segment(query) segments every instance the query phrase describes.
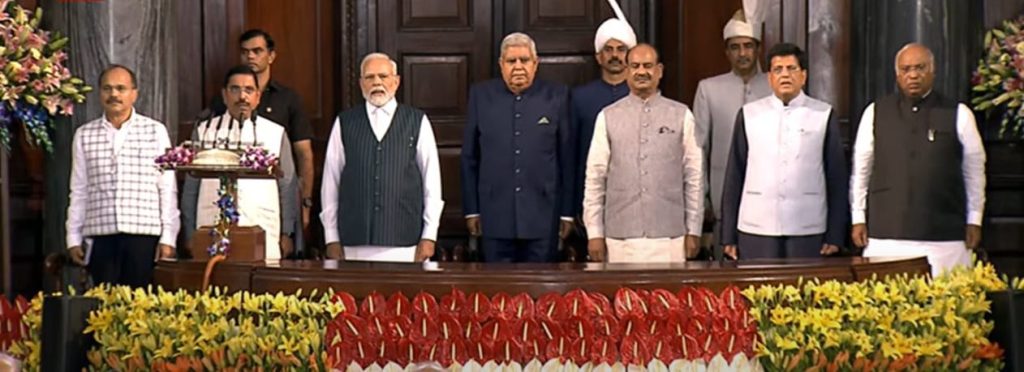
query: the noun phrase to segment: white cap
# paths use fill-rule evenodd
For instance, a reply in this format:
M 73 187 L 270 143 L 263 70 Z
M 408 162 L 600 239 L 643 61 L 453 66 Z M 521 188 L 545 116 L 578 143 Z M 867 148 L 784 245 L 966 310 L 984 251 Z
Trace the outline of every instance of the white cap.
M 723 40 L 727 40 L 734 37 L 748 37 L 760 41 L 760 28 L 755 28 L 752 24 L 747 22 L 745 15 L 743 10 L 738 10 L 730 20 L 726 24 L 723 30 Z
M 594 41 L 595 52 L 600 52 L 608 41 L 612 39 L 618 40 L 630 48 L 634 47 L 637 42 L 634 31 L 628 22 L 615 18 L 609 18 L 601 24 L 596 33 Z

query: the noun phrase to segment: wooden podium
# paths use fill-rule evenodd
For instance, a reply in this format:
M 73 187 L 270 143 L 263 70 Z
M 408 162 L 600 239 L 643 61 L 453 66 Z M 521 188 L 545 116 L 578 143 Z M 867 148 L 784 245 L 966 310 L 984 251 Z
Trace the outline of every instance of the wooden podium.
M 258 226 L 239 226 L 235 222 L 228 227 L 231 244 L 229 253 L 225 257 L 225 261 L 246 262 L 262 262 L 266 256 L 266 242 L 264 229 Z M 209 165 L 182 165 L 176 169 L 187 172 L 194 177 L 202 179 L 219 179 L 222 187 L 226 186 L 235 202 L 236 208 L 238 204 L 237 187 L 237 179 L 276 179 L 280 174 L 254 170 L 250 168 L 237 165 L 233 166 Z M 209 225 L 198 227 L 193 234 L 189 244 L 188 249 L 195 261 L 207 261 L 215 255 L 211 255 L 208 250 L 217 235 L 216 226 Z

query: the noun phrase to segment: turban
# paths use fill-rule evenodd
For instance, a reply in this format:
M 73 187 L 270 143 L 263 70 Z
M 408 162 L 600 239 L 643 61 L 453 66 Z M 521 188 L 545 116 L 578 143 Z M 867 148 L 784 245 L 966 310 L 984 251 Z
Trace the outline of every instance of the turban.
M 760 40 L 759 27 L 756 29 L 752 24 L 747 22 L 746 18 L 743 11 L 739 10 L 734 15 L 726 24 L 723 30 L 723 39 L 727 40 L 734 37 L 748 37 L 756 40 Z
M 635 47 L 637 41 L 634 31 L 627 21 L 617 18 L 609 18 L 601 24 L 596 33 L 594 41 L 595 52 L 600 52 L 609 40 L 614 39 L 623 43 L 629 48 Z

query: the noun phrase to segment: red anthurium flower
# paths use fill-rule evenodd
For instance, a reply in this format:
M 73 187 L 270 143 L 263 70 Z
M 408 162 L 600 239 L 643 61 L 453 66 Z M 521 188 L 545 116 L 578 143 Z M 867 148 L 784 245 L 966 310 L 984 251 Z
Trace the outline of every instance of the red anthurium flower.
M 459 339 L 448 341 L 443 341 L 442 344 L 445 357 L 449 362 L 447 363 L 440 363 L 444 366 L 450 366 L 454 361 L 464 365 L 470 358 L 467 345 L 466 347 L 466 341 Z
M 654 345 L 651 351 L 652 357 L 661 361 L 667 365 L 677 359 L 681 359 L 682 355 L 681 350 L 672 347 L 671 339 L 658 339 L 652 342 Z
M 492 316 L 496 318 L 511 319 L 515 317 L 515 312 L 516 310 L 513 303 L 513 297 L 506 293 L 500 292 L 491 297 Z
M 563 297 L 559 293 L 551 292 L 540 297 L 536 302 L 536 317 L 543 319 L 555 319 L 560 320 L 565 319 L 566 315 Z
M 544 319 L 539 322 L 538 323 L 543 333 L 542 339 L 547 342 L 551 342 L 551 341 L 563 336 L 564 333 L 560 323 L 553 320 Z
M 628 337 L 621 340 L 619 353 L 623 364 L 628 366 L 630 364 L 646 366 L 652 357 L 649 346 L 643 339 L 632 337 Z
M 440 338 L 438 323 L 436 321 L 434 317 L 423 315 L 417 313 L 414 319 L 409 339 L 421 347 L 434 342 Z
M 640 314 L 631 313 L 626 315 L 625 318 L 620 319 L 620 324 L 621 334 L 620 339 L 633 338 L 645 340 L 650 339 L 648 320 Z
M 694 316 L 690 318 L 686 328 L 686 334 L 692 336 L 696 338 L 703 339 L 704 336 L 711 333 L 712 327 L 709 323 L 710 318 L 702 316 Z
M 338 292 L 333 295 L 331 299 L 332 303 L 338 303 L 340 302 L 342 306 L 341 313 L 345 313 L 358 314 L 359 309 L 356 305 L 356 301 L 352 295 L 346 292 Z
M 635 314 L 643 316 L 647 307 L 645 301 L 637 292 L 627 288 L 620 288 L 616 293 L 614 303 L 614 309 L 617 316 L 620 320 L 624 319 L 630 314 Z
M 677 296 L 666 290 L 662 289 L 658 289 L 651 292 L 647 302 L 649 303 L 651 316 L 658 319 L 667 319 L 673 311 L 678 311 L 681 307 Z
M 669 327 L 669 321 L 666 319 L 653 319 L 647 321 L 646 336 L 648 339 L 653 340 L 657 339 L 662 336 Z
M 590 350 L 590 357 L 589 361 L 595 366 L 604 363 L 612 365 L 619 360 L 618 349 L 616 344 L 613 339 L 606 337 L 596 337 Z
M 327 354 L 328 363 L 331 367 L 331 368 L 344 370 L 353 361 L 351 353 L 346 351 L 346 346 L 339 343 L 338 344 L 332 345 L 328 347 Z
M 408 339 L 413 332 L 413 323 L 411 319 L 407 317 L 394 317 L 387 320 L 394 338 L 399 339 Z
M 699 295 L 699 303 L 695 304 L 693 311 L 702 314 L 715 314 L 716 309 L 720 309 L 720 299 L 716 294 L 706 287 L 701 287 L 696 290 Z
M 569 357 L 573 362 L 579 366 L 583 365 L 591 360 L 591 352 L 595 343 L 593 338 L 582 338 L 580 339 L 574 340 L 569 349 Z
M 348 354 L 347 359 L 355 362 L 364 368 L 373 363 L 377 358 L 378 352 L 377 347 L 374 343 L 367 340 L 356 340 L 351 343 L 346 345 L 342 350 L 342 354 Z
M 455 315 L 461 315 L 461 312 L 466 303 L 466 296 L 464 292 L 453 287 L 451 292 L 443 296 L 439 305 L 441 313 L 447 313 Z
M 481 332 L 481 340 L 491 344 L 495 344 L 501 341 L 513 339 L 514 325 L 508 320 L 500 318 L 495 318 L 485 323 L 484 322 Z
M 491 305 L 490 300 L 487 296 L 480 292 L 475 292 L 467 298 L 466 305 L 463 309 L 463 322 L 469 321 L 481 323 L 487 320 L 491 317 Z
M 485 342 L 484 340 L 475 340 L 466 343 L 466 349 L 470 359 L 474 360 L 481 364 L 494 359 L 493 344 Z
M 460 329 L 461 339 L 469 341 L 470 340 L 477 341 L 482 339 L 482 328 L 481 324 L 476 322 L 472 322 L 462 321 L 462 325 Z
M 386 298 L 381 294 L 373 290 L 363 301 L 360 310 L 362 315 L 367 316 L 381 314 L 386 310 L 387 302 Z
M 506 363 L 516 362 L 523 363 L 523 353 L 519 344 L 515 340 L 507 339 L 495 343 L 493 349 L 493 354 L 495 362 L 499 364 Z
M 674 355 L 678 358 L 686 360 L 695 360 L 703 356 L 703 350 L 697 338 L 690 335 L 684 335 L 667 339 L 669 347 L 672 349 Z
M 397 357 L 399 353 L 399 342 L 396 340 L 390 340 L 380 339 L 373 342 L 376 346 L 375 350 L 376 352 L 376 363 L 381 366 L 383 366 L 390 362 L 394 361 Z
M 545 353 L 547 349 L 547 342 L 542 339 L 533 339 L 520 345 L 521 347 L 522 357 L 523 363 L 527 363 L 535 358 L 539 361 L 543 361 L 545 357 Z
M 563 362 L 569 359 L 571 351 L 570 351 L 573 341 L 568 338 L 563 336 L 549 342 L 548 342 L 545 354 L 546 356 L 546 360 L 557 359 Z
M 719 346 L 719 350 L 727 361 L 731 361 L 733 357 L 743 351 L 744 346 L 743 341 L 745 337 L 741 331 L 736 330 L 728 332 L 715 332 L 714 335 L 716 342 Z
M 545 336 L 544 331 L 539 322 L 534 319 L 525 319 L 517 321 L 514 325 L 514 339 L 522 345 L 528 345 L 531 340 L 544 340 Z
M 588 318 L 577 316 L 578 317 L 573 317 L 562 323 L 562 327 L 563 335 L 573 340 L 585 338 L 590 338 L 596 335 L 593 322 Z
M 366 325 L 367 337 L 372 340 L 396 340 L 398 337 L 394 329 L 390 323 L 390 318 L 386 318 L 381 314 L 379 315 L 369 315 L 366 319 Z
M 514 312 L 513 317 L 516 319 L 533 319 L 535 315 L 535 304 L 531 296 L 525 293 L 521 293 L 513 298 L 513 310 Z
M 715 335 L 711 333 L 709 333 L 705 335 L 704 334 L 703 339 L 699 338 L 697 340 L 700 344 L 702 351 L 702 356 L 705 362 L 709 362 L 714 356 L 722 352 L 722 350 L 718 340 L 716 340 Z
M 396 292 L 390 296 L 387 303 L 386 312 L 389 316 L 396 317 L 409 317 L 412 312 L 412 304 L 406 296 L 400 292 Z
M 661 330 L 661 337 L 669 337 L 667 338 L 678 337 L 684 335 L 689 327 L 690 317 L 686 312 L 680 311 L 673 311 L 666 320 L 664 327 Z
M 420 353 L 421 347 L 409 339 L 407 338 L 397 342 L 397 349 L 392 360 L 390 361 L 394 362 L 400 366 L 405 366 L 416 361 Z
M 333 321 L 337 324 L 337 328 L 340 336 L 343 341 L 356 340 L 367 338 L 369 338 L 369 332 L 367 328 L 367 324 L 364 319 L 353 313 L 339 313 Z
M 431 316 L 438 312 L 438 305 L 435 297 L 428 293 L 422 291 L 415 296 L 415 297 L 412 301 L 413 311 L 424 315 Z
M 736 311 L 746 310 L 750 308 L 745 298 L 738 287 L 734 286 L 729 286 L 721 293 L 720 300 L 723 305 L 731 310 Z
M 712 318 L 712 332 L 717 333 L 727 333 L 737 329 L 736 322 L 729 318 L 731 317 L 725 314 L 721 314 Z
M 462 327 L 461 323 L 456 317 L 451 314 L 442 314 L 436 317 L 438 318 L 437 324 L 440 339 L 445 340 L 453 340 L 462 338 L 462 332 L 461 334 Z
M 614 310 L 608 297 L 601 293 L 595 292 L 590 292 L 589 296 L 593 304 L 593 308 L 597 316 L 614 315 Z
M 443 358 L 445 350 L 441 344 L 440 346 L 441 340 L 435 341 L 420 345 L 419 352 L 415 359 L 414 363 L 418 363 L 430 361 L 442 362 L 438 359 Z M 441 364 L 445 366 L 450 364 Z
M 566 308 L 566 319 L 574 317 L 589 317 L 596 312 L 593 307 L 594 305 L 590 296 L 582 290 L 577 289 L 567 293 L 563 298 Z
M 613 314 L 609 312 L 603 316 L 599 316 L 594 322 L 596 335 L 600 337 L 610 337 L 617 340 L 621 335 L 621 329 L 619 320 L 615 318 Z

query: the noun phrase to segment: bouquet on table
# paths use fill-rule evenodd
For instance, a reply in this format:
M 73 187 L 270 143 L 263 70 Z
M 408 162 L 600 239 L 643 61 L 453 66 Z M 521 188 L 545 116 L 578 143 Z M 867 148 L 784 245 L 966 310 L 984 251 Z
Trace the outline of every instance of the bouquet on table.
M 971 81 L 974 97 L 971 102 L 974 109 L 988 114 L 1001 113 L 1002 117 L 999 132 L 1001 138 L 1024 139 L 1024 78 L 1024 19 L 1024 15 L 1016 19 L 1004 21 L 1001 27 L 997 27 L 987 32 L 984 39 L 985 55 L 980 59 Z

